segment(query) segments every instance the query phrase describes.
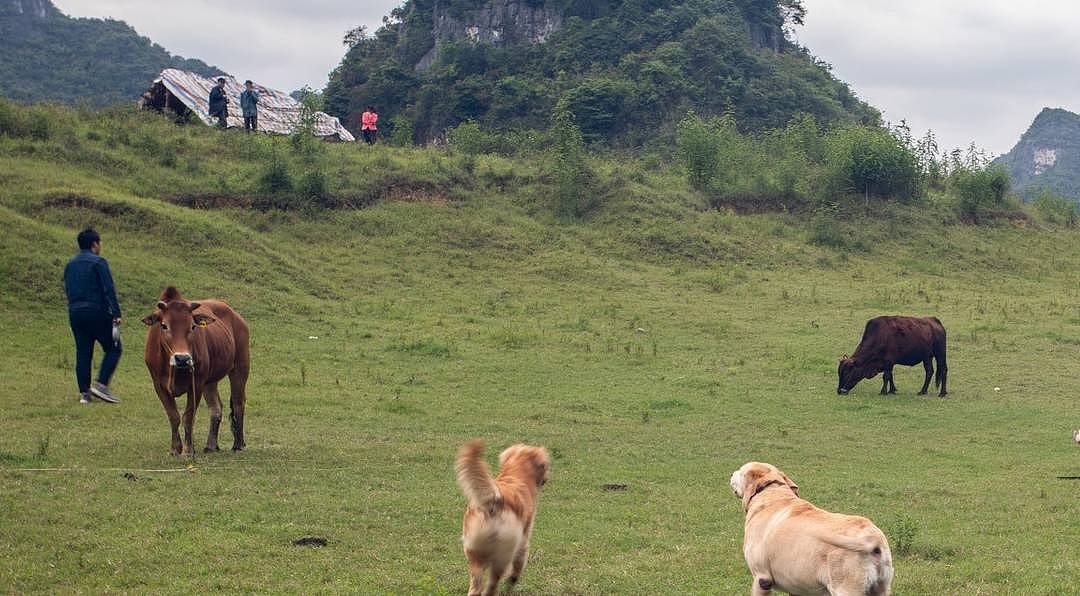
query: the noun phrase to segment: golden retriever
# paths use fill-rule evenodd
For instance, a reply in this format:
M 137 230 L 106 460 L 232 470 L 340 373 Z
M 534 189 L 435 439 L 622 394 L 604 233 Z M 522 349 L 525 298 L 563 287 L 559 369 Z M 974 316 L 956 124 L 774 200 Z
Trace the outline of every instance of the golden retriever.
M 457 480 L 467 499 L 467 507 L 464 515 L 462 539 L 465 554 L 468 560 L 470 580 L 469 596 L 496 594 L 501 578 L 509 572 L 508 582 L 512 586 L 517 582 L 526 563 L 539 490 L 548 481 L 550 458 L 544 448 L 519 444 L 509 447 L 500 454 L 500 470 L 498 476 L 493 478 L 483 457 L 483 440 L 475 439 L 464 445 L 459 453 L 456 466 Z M 485 588 L 484 582 L 485 572 L 491 573 Z
M 767 463 L 748 462 L 733 473 L 730 482 L 734 493 L 741 498 L 746 517 L 744 531 L 744 556 L 753 576 L 752 595 L 767 596 L 773 589 L 802 596 L 886 596 L 890 595 L 893 572 L 891 553 L 886 537 L 869 519 L 827 512 L 800 498 L 797 485 L 779 469 Z

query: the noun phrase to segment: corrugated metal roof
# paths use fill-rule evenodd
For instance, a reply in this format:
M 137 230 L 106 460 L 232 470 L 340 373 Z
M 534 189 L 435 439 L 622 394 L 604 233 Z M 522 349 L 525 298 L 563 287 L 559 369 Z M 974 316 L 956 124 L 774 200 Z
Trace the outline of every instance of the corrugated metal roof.
M 216 77 L 212 79 L 191 72 L 174 69 L 165 69 L 154 82 L 154 86 L 161 85 L 199 117 L 207 125 L 217 125 L 217 119 L 210 116 L 208 112 L 209 92 L 216 83 Z M 255 88 L 260 96 L 258 111 L 258 131 L 292 135 L 300 121 L 301 106 L 299 102 L 283 92 L 256 84 Z M 353 135 L 334 117 L 322 112 L 315 112 L 314 134 L 321 138 L 332 138 L 343 141 L 355 141 Z M 243 119 L 240 104 L 240 93 L 245 89 L 242 84 L 230 76 L 222 75 L 225 79 L 225 90 L 229 100 L 227 123 L 229 127 L 243 127 Z

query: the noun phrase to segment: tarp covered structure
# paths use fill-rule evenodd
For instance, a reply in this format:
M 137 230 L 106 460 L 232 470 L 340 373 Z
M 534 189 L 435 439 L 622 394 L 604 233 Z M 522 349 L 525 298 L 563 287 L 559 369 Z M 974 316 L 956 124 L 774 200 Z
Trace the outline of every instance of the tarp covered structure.
M 160 110 L 171 110 L 182 116 L 192 113 L 207 125 L 217 125 L 217 119 L 210 116 L 208 110 L 209 92 L 216 83 L 216 77 L 212 79 L 191 72 L 174 69 L 164 69 L 138 103 L 143 107 Z M 254 86 L 260 97 L 258 111 L 258 131 L 289 135 L 295 132 L 301 120 L 301 103 L 283 92 L 259 85 Z M 351 142 L 355 140 L 353 136 L 340 122 L 338 118 L 316 111 L 313 115 L 313 132 L 315 136 L 326 139 Z M 240 94 L 244 89 L 244 85 L 231 77 L 222 75 L 225 79 L 225 90 L 229 100 L 227 123 L 229 127 L 243 127 L 244 123 L 240 106 Z

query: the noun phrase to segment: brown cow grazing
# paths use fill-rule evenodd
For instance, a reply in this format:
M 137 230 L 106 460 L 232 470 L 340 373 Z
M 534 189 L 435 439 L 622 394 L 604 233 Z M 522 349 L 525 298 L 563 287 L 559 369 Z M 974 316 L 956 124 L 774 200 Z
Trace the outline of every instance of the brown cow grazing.
M 853 356 L 841 358 L 838 369 L 838 394 L 845 395 L 860 381 L 884 373 L 881 395 L 895 394 L 897 389 L 893 380 L 893 368 L 896 364 L 911 366 L 922 363 L 925 370 L 925 381 L 918 395 L 925 395 L 934 372 L 933 359 L 937 359 L 937 374 L 934 378 L 936 386 L 940 387 L 939 397 L 947 395 L 946 332 L 940 320 L 934 317 L 880 316 L 867 322 L 861 341 Z
M 149 327 L 145 352 L 145 360 L 157 393 L 166 411 L 172 430 L 171 454 L 193 454 L 192 436 L 195 411 L 204 394 L 211 412 L 210 429 L 205 452 L 218 451 L 218 434 L 222 413 L 221 399 L 218 390 L 218 382 L 228 375 L 230 384 L 230 413 L 234 451 L 245 448 L 243 428 L 245 389 L 250 367 L 249 330 L 243 318 L 225 302 L 217 300 L 190 302 L 182 298 L 178 290 L 170 286 L 163 292 L 154 312 L 141 320 Z M 182 444 L 178 429 L 181 418 L 175 398 L 186 393 L 188 398 L 183 416 L 184 439 Z

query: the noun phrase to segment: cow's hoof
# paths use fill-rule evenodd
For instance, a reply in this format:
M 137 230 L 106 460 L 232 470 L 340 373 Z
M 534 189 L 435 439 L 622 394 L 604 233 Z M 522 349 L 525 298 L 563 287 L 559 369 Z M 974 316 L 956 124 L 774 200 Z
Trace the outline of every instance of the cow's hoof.
M 175 449 L 171 449 L 170 452 L 170 456 L 179 456 L 181 452 L 180 450 Z
M 220 448 L 216 447 L 212 448 L 208 446 L 204 448 L 203 452 L 206 453 L 211 453 L 220 451 Z
M 925 391 L 921 391 L 916 395 L 923 396 L 927 395 L 927 392 Z
M 940 393 L 939 392 L 938 397 L 943 398 L 947 396 L 947 393 Z
M 235 445 L 232 447 L 232 451 L 236 452 L 237 451 L 243 451 L 245 447 L 242 445 Z

